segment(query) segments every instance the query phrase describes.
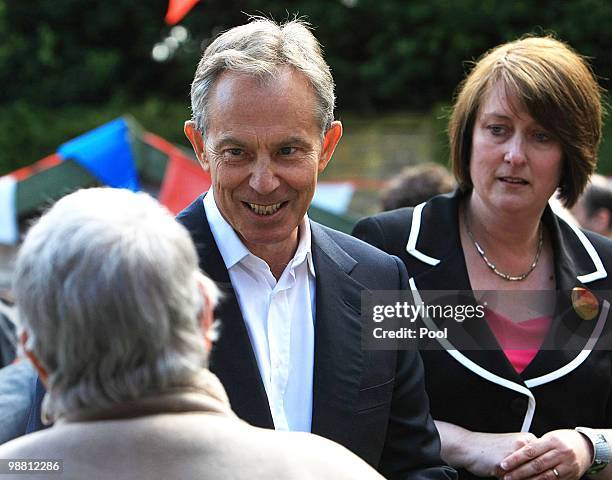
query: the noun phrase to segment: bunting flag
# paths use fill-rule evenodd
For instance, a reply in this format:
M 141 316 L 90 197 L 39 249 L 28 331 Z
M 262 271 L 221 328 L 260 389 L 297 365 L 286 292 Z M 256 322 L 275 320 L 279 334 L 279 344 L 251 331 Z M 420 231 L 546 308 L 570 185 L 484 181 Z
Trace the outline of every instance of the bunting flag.
M 350 204 L 356 187 L 350 182 L 318 182 L 312 202 L 312 205 L 323 209 L 329 212 L 340 215 L 347 213 Z
M 18 224 L 16 210 L 16 193 L 17 179 L 11 175 L 7 175 L 0 178 L 0 244 L 5 244 L 12 245 L 17 243 L 19 235 Z
M 58 154 L 65 160 L 72 159 L 85 168 L 103 184 L 117 188 L 125 188 L 135 191 L 139 191 L 139 183 L 133 155 L 130 147 L 128 126 L 124 118 L 119 118 L 82 135 L 61 145 L 58 150 Z
M 28 192 L 29 188 L 40 188 L 40 184 L 29 180 L 41 174 L 49 184 L 48 200 L 59 198 L 66 193 L 65 184 L 78 188 L 78 180 L 61 178 L 53 174 L 53 169 L 69 159 L 74 161 L 83 167 L 103 185 L 122 188 L 138 189 L 139 184 L 131 144 L 134 135 L 138 135 L 138 139 L 151 146 L 156 156 L 162 155 L 167 159 L 164 170 L 153 175 L 163 174 L 159 199 L 172 213 L 178 213 L 200 194 L 209 189 L 211 182 L 210 177 L 191 156 L 159 136 L 137 129 L 137 134 L 130 134 L 128 122 L 120 118 L 84 134 L 61 145 L 58 152 L 0 178 L 0 244 L 17 244 L 19 237 L 18 216 L 22 213 L 30 214 L 40 207 Z M 28 206 L 29 210 L 21 212 L 21 205 L 17 205 L 17 188 L 21 188 L 20 197 Z M 140 163 L 151 166 L 144 156 Z
M 35 174 L 45 170 L 54 166 L 60 163 L 63 159 L 57 154 L 52 154 L 38 161 L 31 165 L 23 167 L 14 171 L 9 175 L 19 182 Z
M 192 202 L 196 197 L 210 188 L 211 182 L 210 175 L 202 169 L 200 165 L 176 147 L 162 138 L 148 132 L 143 135 L 143 140 L 169 157 L 159 195 L 159 202 L 174 214 L 178 213 Z
M 185 16 L 195 5 L 200 0 L 169 0 L 168 9 L 165 18 L 165 22 L 169 25 L 174 25 L 182 20 Z

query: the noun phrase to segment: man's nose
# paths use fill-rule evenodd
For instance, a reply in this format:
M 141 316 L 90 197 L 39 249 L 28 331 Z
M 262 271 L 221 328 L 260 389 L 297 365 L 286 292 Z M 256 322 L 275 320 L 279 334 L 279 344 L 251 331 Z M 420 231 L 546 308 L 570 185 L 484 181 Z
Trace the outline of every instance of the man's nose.
M 507 150 L 504 156 L 504 161 L 516 165 L 521 165 L 525 163 L 527 159 L 526 146 L 526 141 L 521 134 L 517 133 L 511 138 L 507 144 Z
M 250 187 L 258 193 L 264 195 L 271 193 L 279 187 L 280 183 L 279 179 L 276 174 L 274 166 L 268 155 L 259 155 L 253 166 L 249 182 Z

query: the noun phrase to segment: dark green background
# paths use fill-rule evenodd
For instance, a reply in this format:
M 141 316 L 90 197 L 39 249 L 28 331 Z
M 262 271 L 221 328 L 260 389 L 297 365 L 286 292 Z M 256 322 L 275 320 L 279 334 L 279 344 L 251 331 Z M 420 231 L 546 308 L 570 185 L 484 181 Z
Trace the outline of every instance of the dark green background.
M 245 2 L 230 0 L 202 0 L 183 21 L 192 36 L 171 61 L 156 64 L 151 58 L 151 47 L 166 36 L 170 29 L 163 22 L 167 0 L 132 1 L 42 0 L 0 0 L 0 175 L 54 152 L 59 144 L 124 113 L 130 113 L 146 128 L 184 146 L 182 123 L 189 115 L 188 89 L 201 50 L 218 32 L 245 22 L 245 13 L 266 15 L 281 20 L 300 13 L 314 26 L 337 83 L 338 115 L 358 115 L 374 119 L 380 114 L 415 112 L 430 120 L 433 114 L 439 142 L 433 149 L 436 160 L 445 161 L 443 107 L 450 102 L 455 88 L 467 69 L 467 61 L 476 59 L 487 49 L 527 33 L 553 33 L 590 58 L 603 87 L 609 90 L 612 64 L 612 2 L 592 0 L 561 1 L 403 0 L 357 0 L 351 8 L 338 0 L 287 1 L 257 0 Z M 612 174 L 612 140 L 602 146 L 600 172 Z

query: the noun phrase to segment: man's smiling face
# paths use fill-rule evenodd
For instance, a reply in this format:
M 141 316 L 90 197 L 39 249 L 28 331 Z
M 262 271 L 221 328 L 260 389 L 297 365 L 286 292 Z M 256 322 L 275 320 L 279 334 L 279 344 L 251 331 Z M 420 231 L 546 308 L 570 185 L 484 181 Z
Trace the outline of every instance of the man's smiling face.
M 225 71 L 216 81 L 209 99 L 208 127 L 199 152 L 192 136 L 199 133 L 186 131 L 204 168 L 210 171 L 214 197 L 221 214 L 232 226 L 248 249 L 256 254 L 260 248 L 277 248 L 282 252 L 294 250 L 297 245 L 298 229 L 314 195 L 318 174 L 324 170 L 341 135 L 341 125 L 336 121 L 321 140 L 321 124 L 317 116 L 317 96 L 304 75 L 289 67 L 282 67 L 274 78 L 264 81 L 254 76 Z

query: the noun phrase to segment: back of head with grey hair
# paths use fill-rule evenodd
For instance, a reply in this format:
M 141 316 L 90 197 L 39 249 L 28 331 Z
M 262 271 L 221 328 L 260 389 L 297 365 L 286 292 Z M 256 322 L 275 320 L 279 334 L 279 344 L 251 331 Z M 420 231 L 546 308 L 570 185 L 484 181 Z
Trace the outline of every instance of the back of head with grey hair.
M 304 74 L 313 88 L 318 100 L 316 111 L 320 122 L 322 134 L 326 132 L 333 120 L 333 112 L 335 100 L 334 84 L 329 67 L 323 59 L 320 45 L 305 23 L 299 20 L 293 20 L 281 25 L 264 18 L 253 18 L 250 23 L 233 28 L 217 37 L 206 49 L 199 63 L 191 89 L 192 118 L 201 133 L 205 133 L 208 125 L 209 102 L 210 94 L 216 80 L 222 72 L 227 71 L 257 76 L 264 80 L 273 78 L 279 67 L 289 66 Z
M 98 188 L 78 191 L 59 200 L 29 231 L 17 258 L 14 287 L 20 322 L 29 337 L 27 348 L 34 353 L 48 373 L 48 395 L 44 406 L 46 415 L 52 419 L 73 410 L 83 408 L 104 408 L 116 402 L 134 399 L 188 383 L 205 364 L 206 354 L 198 319 L 205 306 L 199 284 L 202 280 L 195 249 L 188 233 L 164 208 L 146 194 L 114 189 Z M 212 281 L 205 285 L 212 303 L 216 300 L 216 291 Z

